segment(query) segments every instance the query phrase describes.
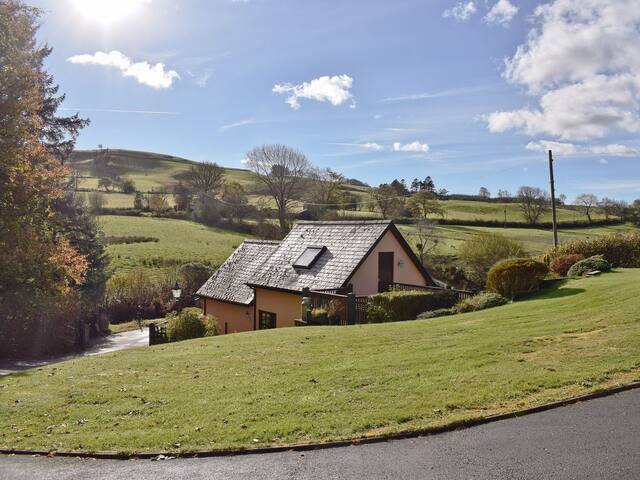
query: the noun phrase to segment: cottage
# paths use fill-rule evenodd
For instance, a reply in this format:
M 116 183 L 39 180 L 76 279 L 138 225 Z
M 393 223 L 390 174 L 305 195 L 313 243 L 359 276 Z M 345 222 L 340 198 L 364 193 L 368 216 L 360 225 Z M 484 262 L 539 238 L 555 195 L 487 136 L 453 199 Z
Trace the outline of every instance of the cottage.
M 224 333 L 292 326 L 301 316 L 302 289 L 318 291 L 349 291 L 358 296 L 364 296 L 387 290 L 394 283 L 425 287 L 435 285 L 434 281 L 416 257 L 398 229 L 391 221 L 300 221 L 281 242 L 273 242 L 249 240 L 244 242 L 197 292 L 203 299 L 205 313 L 217 316 Z

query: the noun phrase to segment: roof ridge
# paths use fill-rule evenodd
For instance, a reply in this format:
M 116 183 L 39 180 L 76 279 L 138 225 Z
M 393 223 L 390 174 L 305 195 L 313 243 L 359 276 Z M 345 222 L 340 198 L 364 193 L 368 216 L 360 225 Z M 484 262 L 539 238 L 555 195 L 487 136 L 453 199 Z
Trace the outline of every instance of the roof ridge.
M 301 224 L 329 225 L 355 225 L 378 224 L 388 224 L 392 223 L 392 220 L 347 220 L 345 221 L 335 220 L 315 221 L 305 220 L 296 221 L 296 225 Z
M 271 244 L 276 245 L 281 243 L 282 242 L 278 240 L 274 240 L 254 239 L 246 239 L 242 242 L 245 243 L 266 244 Z

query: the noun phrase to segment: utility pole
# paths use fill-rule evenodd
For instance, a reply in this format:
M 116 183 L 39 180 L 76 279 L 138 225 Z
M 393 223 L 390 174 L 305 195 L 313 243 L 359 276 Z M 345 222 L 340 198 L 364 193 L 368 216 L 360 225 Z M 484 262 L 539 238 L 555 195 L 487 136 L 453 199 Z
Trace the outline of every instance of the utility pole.
M 550 149 L 548 152 L 550 182 L 551 195 L 552 211 L 553 244 L 556 249 L 558 246 L 557 218 L 556 210 L 555 189 L 554 179 L 553 162 L 552 152 Z

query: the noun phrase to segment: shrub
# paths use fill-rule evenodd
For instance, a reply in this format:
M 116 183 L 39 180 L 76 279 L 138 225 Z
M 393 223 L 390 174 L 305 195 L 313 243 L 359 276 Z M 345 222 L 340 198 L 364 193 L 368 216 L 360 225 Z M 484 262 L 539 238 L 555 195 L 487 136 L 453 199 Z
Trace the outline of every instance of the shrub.
M 328 318 L 328 311 L 323 308 L 314 308 L 311 312 L 311 325 L 326 325 Z
M 475 296 L 466 298 L 458 303 L 454 308 L 457 313 L 464 313 L 482 310 L 499 306 L 506 304 L 508 301 L 506 298 L 499 294 L 491 292 L 483 292 Z
M 489 271 L 493 265 L 500 261 L 505 259 L 525 256 L 526 253 L 522 244 L 516 241 L 499 234 L 482 232 L 468 240 L 463 244 L 459 252 L 458 258 L 462 263 L 469 279 L 476 283 L 479 286 L 484 285 Z
M 452 315 L 458 312 L 453 308 L 443 308 L 440 309 L 429 311 L 424 312 L 418 315 L 417 319 L 428 319 Z
M 385 308 L 379 305 L 373 304 L 370 302 L 367 307 L 367 323 L 384 323 L 389 322 L 393 320 L 391 315 L 389 311 Z
M 567 254 L 563 255 L 558 255 L 551 259 L 549 268 L 551 272 L 558 276 L 563 277 L 567 276 L 567 273 L 572 266 L 579 261 L 584 259 L 584 256 L 580 254 Z
M 119 323 L 134 320 L 139 313 L 142 318 L 155 318 L 162 317 L 173 302 L 173 298 L 170 291 L 170 282 L 168 278 L 158 275 L 152 276 L 146 269 L 136 269 L 128 272 L 115 275 L 108 280 L 106 287 L 105 303 L 107 308 L 107 312 L 111 323 Z
M 493 266 L 489 272 L 486 286 L 488 290 L 498 293 L 505 297 L 512 299 L 521 294 L 527 293 L 539 290 L 542 281 L 548 270 L 547 266 L 542 262 L 533 259 L 523 258 L 516 258 L 503 261 Z
M 597 271 L 606 272 L 610 271 L 612 267 L 611 264 L 600 255 L 597 255 L 581 260 L 576 263 L 570 268 L 568 272 L 568 276 L 573 277 L 581 276 L 592 271 Z
M 202 320 L 204 327 L 204 336 L 206 337 L 219 335 L 221 332 L 218 320 L 215 316 L 209 315 L 203 315 Z
M 573 254 L 581 254 L 585 259 L 599 254 L 614 267 L 635 268 L 640 268 L 640 233 L 634 232 L 625 234 L 621 233 L 601 236 L 596 238 L 585 240 L 576 240 L 561 244 L 556 250 L 550 250 L 546 252 L 545 256 L 550 259 L 560 255 Z
M 166 316 L 168 321 L 166 330 L 169 341 L 178 341 L 202 337 L 205 335 L 205 325 L 202 319 L 203 315 L 199 308 L 185 308 L 179 313 L 173 312 Z
M 183 306 L 193 305 L 194 303 L 193 297 L 198 290 L 209 278 L 213 274 L 214 270 L 211 266 L 197 262 L 191 262 L 181 265 L 178 269 L 178 273 L 180 277 L 180 281 L 183 292 L 181 299 Z
M 382 321 L 397 321 L 415 319 L 422 312 L 452 307 L 455 303 L 457 297 L 454 291 L 448 290 L 416 291 L 394 291 L 381 293 L 371 296 L 369 300 L 369 305 L 381 307 L 388 313 L 390 319 Z M 379 312 L 375 312 L 375 315 L 383 317 L 385 316 Z

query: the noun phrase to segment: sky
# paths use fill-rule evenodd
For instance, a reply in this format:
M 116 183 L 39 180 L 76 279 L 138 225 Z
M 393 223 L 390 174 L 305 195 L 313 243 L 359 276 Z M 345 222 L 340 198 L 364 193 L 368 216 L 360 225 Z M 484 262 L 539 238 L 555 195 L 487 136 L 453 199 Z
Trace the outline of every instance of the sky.
M 509 0 L 31 0 L 44 11 L 38 39 L 54 48 L 46 66 L 67 96 L 61 114 L 79 113 L 92 121 L 78 139 L 77 148 L 123 148 L 163 153 L 241 168 L 248 150 L 265 143 L 282 143 L 302 151 L 315 166 L 331 168 L 374 185 L 393 180 L 432 177 L 437 187 L 453 192 L 474 194 L 483 185 L 495 195 L 500 188 L 515 193 L 521 184 L 548 188 L 547 149 L 554 150 L 557 192 L 572 198 L 584 192 L 625 200 L 640 198 L 640 5 L 637 0 L 557 0 L 549 2 Z

